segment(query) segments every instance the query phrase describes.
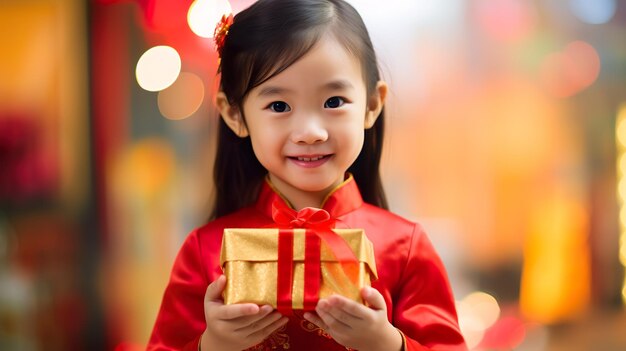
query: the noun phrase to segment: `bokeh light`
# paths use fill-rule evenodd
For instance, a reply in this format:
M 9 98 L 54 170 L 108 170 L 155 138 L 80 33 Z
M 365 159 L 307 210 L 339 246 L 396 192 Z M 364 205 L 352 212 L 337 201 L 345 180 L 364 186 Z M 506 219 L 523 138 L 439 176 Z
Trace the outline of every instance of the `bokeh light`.
M 195 0 L 189 8 L 187 19 L 190 28 L 198 36 L 206 38 L 212 38 L 217 24 L 220 20 L 222 16 L 232 13 L 232 8 L 228 0 Z
M 619 214 L 620 224 L 624 227 L 626 227 L 626 207 L 622 207 L 619 212 Z M 621 199 L 622 203 L 624 200 L 622 197 Z M 622 183 L 621 179 L 620 182 L 621 183 Z
M 622 154 L 622 155 L 618 157 L 618 167 L 619 171 L 623 174 L 626 174 L 626 154 Z
M 500 308 L 496 299 L 492 296 L 486 293 L 482 292 L 476 292 L 465 297 L 464 302 L 470 305 L 479 319 L 482 323 L 485 329 L 490 327 L 496 322 L 500 315 Z
M 566 46 L 565 52 L 576 64 L 577 70 L 571 73 L 572 84 L 579 89 L 583 89 L 591 85 L 598 77 L 600 70 L 600 59 L 599 55 L 593 46 L 583 41 L 574 41 Z
M 626 266 L 626 235 L 622 235 L 622 236 L 620 239 L 620 250 L 619 255 L 620 261 L 622 264 L 622 265 Z M 624 283 L 624 289 L 626 289 L 626 280 Z
M 474 3 L 474 13 L 478 25 L 483 31 L 485 35 L 493 39 L 510 42 L 522 40 L 530 34 L 536 22 L 536 12 L 533 6 L 532 2 L 521 0 L 482 0 Z
M 197 75 L 187 72 L 182 72 L 174 83 L 166 89 L 159 92 L 158 97 L 158 106 L 161 114 L 167 118 L 175 120 L 187 118 L 197 111 L 204 99 L 205 91 L 203 82 Z
M 624 105 L 620 110 L 618 114 L 616 130 L 616 138 L 620 145 L 618 146 L 626 148 L 626 105 Z
M 589 216 L 586 203 L 583 198 L 561 183 L 542 198 L 541 202 L 534 205 L 529 219 L 526 233 L 519 302 L 520 311 L 528 320 L 545 324 L 555 323 L 580 314 L 586 309 L 590 298 L 590 288 L 591 272 L 589 263 L 590 259 L 587 236 L 589 225 Z
M 472 349 L 478 345 L 479 345 L 483 338 L 485 331 L 482 322 L 476 315 L 473 310 L 473 307 L 463 301 L 458 301 L 456 305 L 459 327 L 469 349 Z
M 626 197 L 626 180 L 622 176 L 618 182 L 618 192 L 620 203 L 621 204 L 625 203 Z M 626 224 L 626 221 L 622 221 L 622 223 Z M 622 155 L 622 159 L 624 159 L 624 155 Z M 622 174 L 626 174 L 626 173 L 620 173 Z
M 165 190 L 172 180 L 176 171 L 176 157 L 175 152 L 170 144 L 165 139 L 154 137 L 152 138 L 146 138 L 131 145 L 121 155 L 119 160 L 116 164 L 111 176 L 115 185 L 119 191 L 125 194 L 135 196 L 141 199 L 152 199 Z
M 347 0 L 362 14 L 375 49 L 382 78 L 390 85 L 385 108 L 387 115 L 381 170 L 391 210 L 422 226 L 438 252 L 457 301 L 460 327 L 472 351 L 550 351 L 578 349 L 626 350 L 626 83 L 626 15 L 623 0 L 388 0 Z M 145 350 L 178 252 L 193 229 L 206 223 L 216 188 L 212 181 L 218 117 L 212 102 L 221 84 L 212 37 L 222 14 L 240 12 L 258 0 L 93 0 L 0 1 L 0 31 L 11 35 L 0 36 L 0 123 L 0 146 L 0 189 L 0 223 L 0 325 L 12 327 L 0 333 L 0 350 L 33 350 L 42 347 L 57 350 L 106 348 L 118 351 Z
M 487 329 L 488 329 L 496 323 L 500 315 L 500 308 L 498 303 L 494 297 L 484 292 L 475 292 L 468 295 L 464 298 L 456 303 L 459 324 L 462 332 L 470 349 L 480 344 Z
M 569 5 L 571 10 L 574 14 L 577 17 L 582 21 L 589 24 L 602 24 L 606 23 L 612 19 L 616 12 L 617 5 L 615 0 L 570 0 Z
M 618 110 L 615 127 L 617 154 L 617 175 L 618 183 L 617 192 L 620 208 L 619 215 L 620 227 L 619 250 L 619 259 L 621 264 L 626 268 L 626 104 L 622 104 Z M 622 300 L 626 305 L 626 276 L 625 274 L 622 284 Z
M 599 55 L 593 46 L 583 41 L 575 41 L 568 44 L 562 51 L 549 54 L 544 60 L 540 72 L 542 82 L 547 91 L 553 96 L 562 98 L 574 95 L 587 88 L 595 82 L 599 75 L 601 64 Z
M 181 59 L 177 51 L 173 48 L 169 46 L 155 46 L 144 53 L 138 61 L 136 68 L 136 78 L 139 85 L 144 89 L 148 91 L 159 91 L 168 87 L 176 81 L 181 69 Z

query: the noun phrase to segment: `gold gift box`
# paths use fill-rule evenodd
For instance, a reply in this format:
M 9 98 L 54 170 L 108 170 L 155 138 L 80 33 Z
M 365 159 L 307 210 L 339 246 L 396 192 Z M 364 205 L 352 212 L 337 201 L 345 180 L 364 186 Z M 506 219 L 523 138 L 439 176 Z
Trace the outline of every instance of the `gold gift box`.
M 273 228 L 259 229 L 224 229 L 220 261 L 228 282 L 223 293 L 224 304 L 244 303 L 267 304 L 277 307 L 278 229 Z M 337 261 L 329 247 L 322 241 L 320 258 L 321 278 L 319 298 L 325 298 L 335 293 L 356 301 L 363 303 L 360 293 L 360 289 L 371 284 L 377 277 L 373 246 L 362 229 L 332 229 L 345 240 L 357 258 L 358 264 L 343 265 Z M 290 229 L 294 232 L 292 307 L 295 311 L 303 309 L 304 282 L 305 229 Z

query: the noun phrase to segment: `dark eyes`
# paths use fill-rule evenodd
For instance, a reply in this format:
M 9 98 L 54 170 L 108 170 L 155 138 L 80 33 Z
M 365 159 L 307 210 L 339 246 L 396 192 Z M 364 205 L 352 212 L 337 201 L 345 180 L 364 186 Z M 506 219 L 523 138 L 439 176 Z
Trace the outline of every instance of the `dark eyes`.
M 345 100 L 343 98 L 336 96 L 334 97 L 332 97 L 327 100 L 326 101 L 324 105 L 325 108 L 333 108 L 331 109 L 337 108 L 341 106 L 345 103 Z
M 286 103 L 282 101 L 276 101 L 271 103 L 268 107 L 271 111 L 279 113 L 287 112 L 291 111 L 291 107 Z
M 274 101 L 266 107 L 273 112 L 279 113 L 290 112 L 291 108 L 286 102 L 282 101 Z M 329 108 L 333 109 L 338 108 L 345 104 L 346 101 L 343 98 L 335 96 L 326 100 L 324 104 L 324 108 Z

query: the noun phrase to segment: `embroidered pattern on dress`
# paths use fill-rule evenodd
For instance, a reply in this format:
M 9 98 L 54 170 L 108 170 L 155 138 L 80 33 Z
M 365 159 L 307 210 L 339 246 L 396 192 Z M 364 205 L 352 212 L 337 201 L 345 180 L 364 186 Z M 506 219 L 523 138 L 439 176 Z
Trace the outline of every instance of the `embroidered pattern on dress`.
M 329 339 L 333 339 L 331 335 L 318 326 L 314 324 L 303 318 L 301 318 L 301 322 L 300 325 L 305 331 L 317 334 L 319 336 Z M 348 351 L 357 351 L 348 347 L 346 347 L 344 348 Z
M 300 325 L 304 330 L 308 332 L 317 334 L 317 335 L 328 339 L 332 339 L 332 336 L 326 332 L 321 328 L 313 323 L 312 323 L 305 319 L 301 319 Z
M 261 343 L 245 350 L 246 351 L 269 351 L 281 349 L 286 350 L 290 348 L 289 339 L 290 341 L 289 335 L 285 334 L 286 325 L 277 330 L 269 336 Z

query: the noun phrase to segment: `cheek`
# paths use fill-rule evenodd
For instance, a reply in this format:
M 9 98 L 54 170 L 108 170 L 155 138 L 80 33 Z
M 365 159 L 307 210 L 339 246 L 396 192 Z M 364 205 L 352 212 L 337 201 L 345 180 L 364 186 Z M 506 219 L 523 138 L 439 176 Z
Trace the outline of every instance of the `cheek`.
M 357 126 L 356 125 L 348 131 L 345 131 L 339 138 L 341 144 L 341 148 L 347 151 L 346 156 L 347 156 L 354 160 L 357 158 L 363 146 L 364 140 L 364 130 L 361 125 Z
M 268 146 L 264 143 L 263 139 L 260 139 L 255 136 L 251 136 L 251 141 L 253 150 L 256 157 L 263 165 L 265 163 L 264 162 L 267 157 L 267 150 Z
M 263 166 L 267 168 L 269 162 L 282 155 L 280 145 L 277 140 L 276 136 L 271 133 L 266 133 L 262 130 L 255 130 L 250 136 L 253 150 L 257 159 Z
M 354 158 L 358 157 L 358 155 L 362 149 L 363 148 L 364 140 L 364 130 L 362 129 L 361 128 L 360 132 L 355 135 L 355 141 L 354 145 L 355 149 L 355 154 Z

